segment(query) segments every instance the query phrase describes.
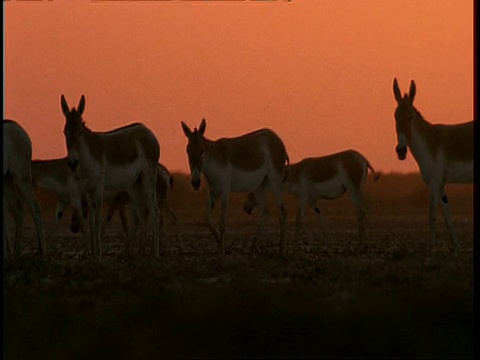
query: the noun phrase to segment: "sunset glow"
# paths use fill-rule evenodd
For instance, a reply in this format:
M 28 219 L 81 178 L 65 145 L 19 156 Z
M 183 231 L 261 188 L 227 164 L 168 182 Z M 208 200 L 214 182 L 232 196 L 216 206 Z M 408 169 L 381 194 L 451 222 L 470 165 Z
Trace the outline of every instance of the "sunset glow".
M 410 80 L 414 79 L 417 86 L 416 106 L 425 118 L 432 123 L 454 124 L 473 120 L 474 113 L 473 1 L 457 0 L 359 0 L 226 1 L 148 1 L 144 2 L 60 1 L 4 1 L 4 72 L 4 117 L 18 121 L 32 138 L 34 158 L 48 159 L 65 156 L 64 121 L 60 106 L 60 95 L 64 94 L 70 106 L 76 106 L 82 94 L 87 98 L 84 119 L 91 130 L 104 131 L 133 122 L 143 122 L 155 132 L 161 145 L 160 161 L 172 171 L 187 172 L 186 141 L 179 122 L 184 121 L 193 129 L 204 117 L 207 122 L 206 136 L 211 139 L 236 136 L 264 127 L 272 128 L 284 141 L 293 163 L 307 156 L 320 156 L 352 148 L 361 152 L 377 170 L 385 172 L 411 172 L 419 170 L 411 155 L 403 162 L 398 160 L 394 151 L 396 140 L 393 113 L 396 105 L 392 89 L 393 79 L 397 77 L 401 90 L 407 91 Z

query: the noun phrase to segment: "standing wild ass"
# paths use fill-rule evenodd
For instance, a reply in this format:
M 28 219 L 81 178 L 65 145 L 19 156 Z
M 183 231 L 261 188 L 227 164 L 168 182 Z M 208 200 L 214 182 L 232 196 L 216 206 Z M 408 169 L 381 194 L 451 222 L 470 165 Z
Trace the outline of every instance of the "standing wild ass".
M 68 157 L 63 158 L 43 160 L 32 160 L 32 179 L 34 188 L 40 188 L 45 189 L 54 194 L 57 198 L 57 204 L 55 212 L 55 224 L 48 236 L 50 239 L 58 226 L 58 222 L 63 216 L 67 207 L 70 206 L 73 208 L 72 220 L 70 228 L 72 232 L 77 232 L 82 231 L 83 236 L 86 236 L 85 225 L 82 217 L 78 217 L 77 214 L 82 212 L 86 213 L 84 206 L 85 201 L 82 197 L 78 176 L 68 168 Z M 110 204 L 116 201 L 119 192 L 112 193 L 105 190 L 104 195 L 105 203 Z M 87 242 L 84 240 L 84 251 L 86 256 L 89 250 Z
M 82 117 L 85 106 L 85 98 L 82 94 L 78 107 L 70 110 L 63 94 L 61 100 L 61 107 L 66 120 L 64 132 L 68 154 L 68 167 L 78 175 L 82 193 L 85 195 L 88 206 L 92 246 L 95 258 L 101 259 L 102 255 L 100 240 L 102 223 L 102 210 L 105 192 L 127 192 L 129 196 L 135 199 L 134 204 L 143 204 L 137 210 L 141 215 L 141 234 L 142 240 L 146 235 L 146 226 L 152 225 L 153 233 L 153 253 L 159 258 L 159 237 L 157 225 L 159 218 L 156 196 L 156 179 L 157 165 L 160 155 L 160 146 L 153 132 L 143 124 L 135 123 L 106 132 L 94 132 L 86 127 Z M 141 194 L 136 190 L 141 187 Z M 148 211 L 145 215 L 145 206 Z M 135 187 L 136 182 L 139 186 Z
M 42 256 L 46 254 L 46 248 L 43 233 L 41 217 L 41 209 L 33 191 L 31 169 L 32 147 L 31 141 L 25 130 L 16 121 L 3 119 L 3 159 L 4 201 L 3 209 L 4 225 L 4 243 L 5 253 L 13 257 L 13 250 L 8 238 L 7 219 L 6 221 L 7 210 L 11 210 L 14 215 L 16 226 L 16 230 L 14 250 L 16 256 L 20 255 L 21 250 L 20 243 L 22 235 L 23 217 L 23 201 L 27 202 L 35 224 L 39 249 Z
M 67 163 L 68 158 L 64 158 L 44 160 L 33 160 L 31 164 L 32 172 L 32 179 L 34 188 L 40 188 L 45 189 L 53 193 L 57 198 L 57 204 L 55 212 L 55 225 L 48 236 L 49 239 L 58 226 L 58 222 L 63 216 L 67 206 L 72 206 L 76 211 L 80 211 L 81 207 L 81 196 L 79 186 L 78 179 L 74 173 L 69 170 Z
M 429 199 L 429 221 L 430 237 L 429 250 L 434 252 L 435 246 L 437 215 L 439 199 L 443 212 L 443 216 L 447 226 L 451 240 L 455 247 L 455 254 L 460 248 L 445 190 L 445 184 L 452 183 L 472 183 L 473 179 L 473 121 L 456 125 L 429 124 L 413 105 L 416 92 L 415 82 L 411 80 L 409 92 L 402 97 L 398 84 L 397 79 L 394 79 L 393 90 L 397 105 L 395 116 L 397 139 L 396 151 L 399 159 L 405 160 L 408 146 L 419 166 L 423 180 L 428 185 Z
M 66 207 L 71 206 L 73 211 L 70 228 L 72 232 L 76 233 L 81 230 L 85 236 L 86 232 L 82 218 L 77 215 L 81 212 L 86 218 L 88 211 L 82 200 L 77 177 L 68 167 L 67 162 L 68 158 L 64 158 L 32 161 L 32 177 L 34 188 L 40 188 L 45 189 L 54 194 L 57 198 L 57 204 L 55 214 L 55 225 L 48 237 L 51 237 L 53 233 L 58 226 L 58 221 L 63 217 Z M 107 207 L 107 216 L 103 224 L 102 231 L 102 237 L 104 237 L 107 222 L 110 221 L 115 211 L 119 211 L 120 216 L 123 228 L 127 237 L 127 250 L 130 243 L 130 238 L 134 233 L 130 234 L 128 224 L 125 206 L 131 204 L 132 200 L 126 192 L 116 193 L 111 193 L 106 191 L 104 194 L 104 200 Z M 178 241 L 181 248 L 182 246 L 176 222 L 176 216 L 172 209 L 168 206 L 168 199 L 173 183 L 173 179 L 167 169 L 162 165 L 158 163 L 157 178 L 157 198 L 159 209 L 164 208 L 171 217 L 175 227 L 177 241 Z M 136 224 L 138 226 L 139 221 L 138 214 L 135 218 Z M 84 250 L 88 250 L 87 243 Z M 161 232 L 161 220 L 159 230 Z
M 158 208 L 161 214 L 165 210 L 173 223 L 175 235 L 180 251 L 184 250 L 183 244 L 178 227 L 177 217 L 175 213 L 168 204 L 171 192 L 173 189 L 173 178 L 166 167 L 162 164 L 158 164 L 157 173 L 157 198 Z M 125 191 L 111 200 L 107 202 L 107 216 L 104 222 L 102 230 L 102 238 L 105 234 L 107 223 L 113 218 L 113 216 L 118 210 L 123 229 L 127 237 L 126 251 L 129 249 L 131 238 L 136 232 L 139 221 L 139 216 L 134 211 L 132 215 L 133 224 L 134 228 L 131 230 L 128 224 L 126 208 L 131 204 L 132 200 Z M 79 228 L 77 212 L 75 212 L 72 218 L 71 229 L 77 229 Z M 159 233 L 163 234 L 163 216 L 160 216 L 159 227 Z M 143 248 L 143 243 L 139 245 Z
M 24 211 L 24 205 L 16 188 L 15 187 L 13 178 L 9 172 L 3 178 L 3 199 L 4 233 L 3 231 L 4 237 L 3 239 L 4 243 L 4 258 L 12 258 L 20 254 L 20 246 L 23 235 Z M 13 216 L 15 225 L 15 234 L 13 246 L 8 235 L 8 224 L 6 218 L 8 216 L 8 212 L 11 212 Z
M 283 180 L 285 164 L 289 161 L 285 147 L 282 141 L 272 130 L 263 129 L 234 138 L 223 138 L 213 141 L 205 138 L 206 122 L 204 118 L 198 129 L 191 130 L 182 120 L 181 125 L 184 133 L 188 139 L 187 152 L 191 174 L 191 184 L 196 191 L 200 188 L 201 176 L 203 172 L 208 184 L 209 192 L 206 215 L 209 228 L 218 243 L 220 256 L 225 254 L 224 235 L 226 228 L 226 211 L 229 192 L 253 192 L 257 198 L 262 199 L 266 196 L 267 189 L 271 191 L 279 207 L 280 233 L 280 248 L 283 255 L 286 250 L 285 245 L 285 233 L 286 209 L 283 202 L 281 189 Z M 219 235 L 212 224 L 212 212 L 215 202 L 220 196 L 221 204 Z M 256 245 L 256 240 L 266 222 L 266 214 L 264 210 L 262 218 L 252 242 L 252 251 Z
M 358 233 L 361 247 L 363 246 L 365 234 L 364 220 L 366 212 L 364 205 L 364 183 L 369 169 L 374 176 L 374 180 L 378 180 L 379 176 L 365 157 L 355 150 L 347 150 L 326 156 L 306 158 L 297 163 L 288 166 L 288 175 L 283 186 L 283 190 L 296 196 L 297 208 L 294 237 L 294 243 L 297 245 L 304 213 L 304 208 L 308 204 L 319 218 L 321 228 L 325 235 L 323 223 L 318 205 L 318 199 L 337 199 L 346 192 L 350 198 L 357 212 L 358 226 Z M 244 211 L 249 215 L 256 206 L 260 205 L 253 193 L 249 193 L 244 204 Z

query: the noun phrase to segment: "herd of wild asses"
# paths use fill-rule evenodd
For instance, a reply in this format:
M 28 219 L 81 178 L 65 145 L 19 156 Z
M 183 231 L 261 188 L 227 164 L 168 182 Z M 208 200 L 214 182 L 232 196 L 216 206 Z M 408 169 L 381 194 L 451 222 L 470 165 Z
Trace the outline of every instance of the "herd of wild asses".
M 162 213 L 165 209 L 176 225 L 176 216 L 167 204 L 173 178 L 160 162 L 160 145 L 154 133 L 144 124 L 134 123 L 105 132 L 96 132 L 87 128 L 82 118 L 85 107 L 85 96 L 81 97 L 78 106 L 70 108 L 62 94 L 61 107 L 65 120 L 64 133 L 68 155 L 64 158 L 32 161 L 32 145 L 29 136 L 16 121 L 3 120 L 4 236 L 4 254 L 8 259 L 21 255 L 21 243 L 24 214 L 23 207 L 25 201 L 34 219 L 40 255 L 48 255 L 42 227 L 41 209 L 34 193 L 34 187 L 47 189 L 57 196 L 56 218 L 60 218 L 66 206 L 74 207 L 74 221 L 83 234 L 87 233 L 85 221 L 89 220 L 89 239 L 84 241 L 84 252 L 97 260 L 102 260 L 101 239 L 105 230 L 103 215 L 104 202 L 108 210 L 107 221 L 118 210 L 127 237 L 126 250 L 131 246 L 131 240 L 139 230 L 139 242 L 143 246 L 148 233 L 152 235 L 152 248 L 155 257 L 159 258 Z M 305 206 L 310 205 L 321 220 L 317 199 L 335 199 L 347 192 L 356 210 L 359 242 L 363 245 L 365 234 L 364 222 L 363 189 L 369 169 L 377 180 L 379 176 L 364 156 L 352 149 L 325 156 L 306 158 L 290 165 L 285 144 L 272 129 L 260 129 L 238 137 L 210 140 L 205 137 L 206 122 L 203 118 L 198 128 L 192 129 L 182 120 L 181 127 L 188 141 L 186 149 L 191 173 L 191 183 L 194 189 L 199 189 L 203 175 L 208 185 L 207 224 L 218 245 L 218 253 L 225 256 L 226 209 L 230 191 L 247 193 L 243 208 L 248 213 L 258 206 L 262 215 L 250 247 L 255 251 L 256 241 L 266 224 L 267 214 L 266 194 L 271 193 L 279 209 L 280 235 L 280 250 L 283 255 L 286 251 L 286 210 L 282 193 L 289 192 L 296 196 L 297 206 L 294 236 L 295 244 L 300 230 Z M 438 205 L 440 204 L 455 253 L 459 252 L 459 245 L 445 190 L 445 183 L 473 183 L 473 121 L 456 125 L 431 124 L 425 120 L 413 104 L 416 92 L 415 82 L 411 80 L 409 92 L 402 95 L 395 78 L 392 89 L 398 106 L 394 113 L 397 137 L 396 152 L 400 160 L 405 159 L 409 148 L 417 163 L 429 194 L 429 251 L 434 252 Z M 212 224 L 212 209 L 220 197 L 220 218 L 218 230 Z M 11 212 L 15 222 L 15 235 L 13 240 L 8 236 L 6 212 Z M 131 207 L 131 221 L 127 219 L 126 207 Z M 178 247 L 184 248 L 177 232 Z

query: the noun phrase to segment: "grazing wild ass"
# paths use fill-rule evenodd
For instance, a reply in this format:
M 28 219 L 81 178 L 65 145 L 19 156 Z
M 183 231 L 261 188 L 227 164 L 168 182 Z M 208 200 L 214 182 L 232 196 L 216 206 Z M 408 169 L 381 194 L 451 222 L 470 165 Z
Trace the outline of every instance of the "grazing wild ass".
M 158 163 L 157 176 L 157 201 L 159 210 L 162 215 L 163 209 L 168 214 L 174 227 L 175 237 L 181 252 L 184 249 L 179 230 L 177 217 L 175 213 L 169 205 L 169 199 L 174 186 L 173 182 L 173 178 L 165 166 Z M 136 232 L 139 221 L 138 215 L 134 211 L 132 215 L 134 229 L 130 230 L 127 218 L 127 212 L 126 208 L 130 205 L 132 200 L 127 193 L 123 192 L 111 200 L 107 201 L 107 215 L 102 228 L 102 238 L 105 234 L 107 225 L 118 210 L 123 229 L 127 237 L 126 251 L 129 249 L 131 239 Z M 72 218 L 71 228 L 74 232 L 79 230 L 79 224 L 77 211 Z M 163 216 L 160 216 L 159 227 L 159 233 L 163 234 Z M 84 215 L 89 211 L 86 208 Z M 144 244 L 140 244 L 142 248 Z
M 455 254 L 460 248 L 445 190 L 445 184 L 452 183 L 473 183 L 473 121 L 455 125 L 431 124 L 425 120 L 413 104 L 416 92 L 416 86 L 413 79 L 410 84 L 409 93 L 402 96 L 396 79 L 394 79 L 393 90 L 397 105 L 395 116 L 397 139 L 396 151 L 399 159 L 405 160 L 408 147 L 419 166 L 422 177 L 428 188 L 429 198 L 429 224 L 430 236 L 429 249 L 432 253 L 435 249 L 436 229 L 438 205 L 439 200 L 443 211 L 443 216 L 449 232 L 450 238 L 455 247 Z
M 72 218 L 70 230 L 75 233 L 81 231 L 84 237 L 85 255 L 88 253 L 89 249 L 87 242 L 85 225 L 82 217 L 78 217 L 77 214 L 83 211 L 86 218 L 86 208 L 85 200 L 82 196 L 79 186 L 79 180 L 77 175 L 68 168 L 68 157 L 63 158 L 44 160 L 32 160 L 32 177 L 34 188 L 40 188 L 45 189 L 54 194 L 57 198 L 57 204 L 55 214 L 55 225 L 51 230 L 47 238 L 51 238 L 58 226 L 58 223 L 65 213 L 65 209 L 70 205 L 73 209 Z M 108 205 L 115 203 L 118 196 L 118 192 L 113 192 L 104 191 L 104 202 Z
M 364 245 L 365 230 L 364 226 L 365 210 L 363 197 L 364 193 L 364 183 L 369 169 L 377 181 L 379 176 L 365 157 L 355 150 L 347 150 L 326 156 L 306 158 L 297 163 L 288 166 L 288 175 L 283 186 L 283 190 L 294 195 L 297 202 L 297 208 L 294 237 L 294 243 L 297 244 L 301 229 L 305 206 L 310 205 L 319 219 L 321 228 L 325 235 L 323 223 L 317 201 L 321 199 L 337 199 L 346 192 L 350 198 L 357 212 L 358 226 L 358 233 L 361 246 Z M 244 204 L 244 211 L 249 215 L 256 206 L 261 205 L 253 193 L 249 193 Z
M 64 215 L 66 207 L 71 205 L 78 212 L 81 208 L 81 196 L 79 186 L 78 179 L 74 173 L 69 170 L 67 163 L 68 159 L 64 158 L 44 160 L 33 160 L 31 164 L 32 172 L 32 179 L 34 188 L 40 188 L 48 190 L 57 197 L 57 204 L 55 214 L 55 226 L 51 231 L 47 238 L 51 237 L 58 226 L 58 222 Z
M 266 196 L 267 189 L 271 191 L 279 207 L 280 233 L 280 248 L 283 255 L 286 251 L 285 236 L 286 209 L 283 202 L 281 189 L 283 180 L 285 164 L 289 161 L 285 147 L 282 141 L 272 130 L 263 129 L 234 138 L 223 138 L 213 141 L 205 138 L 206 122 L 204 118 L 198 129 L 191 130 L 182 120 L 181 125 L 188 142 L 186 149 L 191 173 L 191 184 L 196 191 L 200 188 L 202 172 L 207 180 L 209 193 L 206 213 L 207 223 L 210 230 L 218 243 L 220 256 L 225 255 L 224 235 L 226 230 L 226 211 L 229 192 L 254 192 L 257 198 L 262 199 Z M 215 202 L 220 196 L 221 200 L 219 232 L 218 234 L 212 223 L 212 212 Z M 252 251 L 256 245 L 256 240 L 266 222 L 266 214 L 265 211 L 252 242 Z
M 26 201 L 33 218 L 35 224 L 39 249 L 42 256 L 46 254 L 46 248 L 43 233 L 41 217 L 41 209 L 33 190 L 31 169 L 32 147 L 31 141 L 25 130 L 16 121 L 3 119 L 3 165 L 4 195 L 5 195 L 3 208 L 4 226 L 3 234 L 7 252 L 5 254 L 11 256 L 16 256 L 20 255 L 23 220 L 23 202 Z M 13 249 L 9 241 L 6 216 L 7 216 L 7 209 L 13 212 L 16 225 L 15 243 Z
M 66 120 L 64 132 L 68 154 L 68 167 L 78 175 L 82 193 L 85 197 L 88 205 L 92 246 L 95 258 L 100 260 L 102 256 L 101 244 L 102 210 L 105 192 L 127 192 L 129 196 L 135 199 L 134 204 L 143 204 L 136 210 L 140 212 L 141 226 L 141 237 L 145 239 L 147 226 L 151 224 L 153 231 L 153 251 L 155 256 L 159 258 L 159 237 L 157 225 L 159 218 L 156 196 L 156 179 L 157 165 L 160 155 L 160 146 L 157 139 L 151 130 L 141 123 L 135 123 L 106 132 L 94 132 L 86 127 L 82 117 L 85 106 L 85 98 L 82 94 L 78 107 L 70 109 L 63 95 L 61 95 L 61 107 Z M 137 190 L 141 188 L 141 195 Z

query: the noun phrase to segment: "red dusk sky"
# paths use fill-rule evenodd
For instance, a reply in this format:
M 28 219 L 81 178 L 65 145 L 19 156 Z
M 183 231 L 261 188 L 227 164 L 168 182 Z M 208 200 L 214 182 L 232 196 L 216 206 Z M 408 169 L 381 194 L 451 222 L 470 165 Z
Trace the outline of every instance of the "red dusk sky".
M 474 114 L 473 0 L 315 0 L 267 1 L 90 1 L 83 0 L 23 1 L 4 1 L 4 117 L 16 120 L 29 132 L 33 145 L 33 157 L 37 159 L 59 158 L 66 155 L 60 97 L 64 93 L 70 106 L 77 106 L 81 95 L 86 97 L 84 119 L 91 130 L 104 131 L 133 122 L 143 122 L 153 130 L 161 145 L 160 161 L 172 171 L 188 172 L 186 141 L 179 122 L 184 120 L 192 129 L 205 117 L 207 122 L 206 136 L 211 139 L 236 136 L 264 127 L 274 129 L 284 141 L 292 162 L 311 156 L 319 156 L 352 148 L 364 154 L 376 169 L 385 172 L 413 172 L 419 170 L 412 156 L 400 162 L 395 155 L 396 138 L 393 114 L 396 106 L 392 89 L 393 79 L 397 77 L 402 92 L 408 91 L 410 80 L 414 79 L 417 85 L 416 106 L 427 120 L 433 123 L 455 124 L 473 120 Z

